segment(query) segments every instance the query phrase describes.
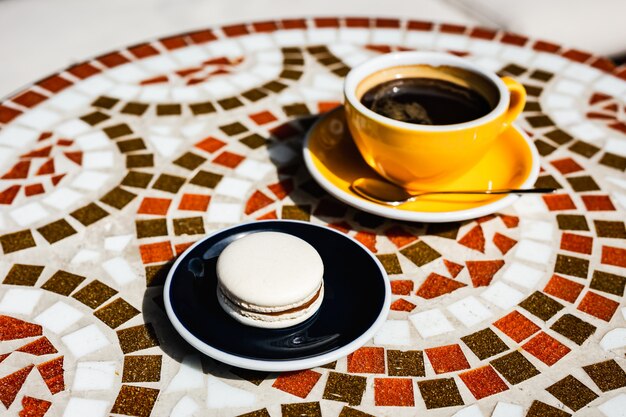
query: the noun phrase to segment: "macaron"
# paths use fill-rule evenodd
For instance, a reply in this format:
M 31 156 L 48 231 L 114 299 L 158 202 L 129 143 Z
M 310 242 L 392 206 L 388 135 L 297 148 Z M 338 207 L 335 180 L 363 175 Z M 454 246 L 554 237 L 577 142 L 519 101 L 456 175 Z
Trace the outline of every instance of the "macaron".
M 242 237 L 227 246 L 218 257 L 216 271 L 218 280 L 217 297 L 221 306 L 232 318 L 246 325 L 263 328 L 284 328 L 301 323 L 314 315 L 321 306 L 324 296 L 324 288 L 323 281 L 324 267 L 322 259 L 316 249 L 304 240 L 290 234 L 277 232 L 257 232 Z

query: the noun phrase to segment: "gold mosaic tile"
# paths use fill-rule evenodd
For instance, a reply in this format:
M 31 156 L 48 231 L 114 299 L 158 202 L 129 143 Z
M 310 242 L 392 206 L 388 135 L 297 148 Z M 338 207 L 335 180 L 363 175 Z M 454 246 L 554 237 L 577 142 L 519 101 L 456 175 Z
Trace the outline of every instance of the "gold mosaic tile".
M 535 366 L 518 351 L 514 351 L 490 361 L 490 363 L 511 385 L 515 385 L 533 377 L 540 373 Z
M 136 116 L 140 116 L 144 114 L 147 110 L 149 106 L 148 104 L 136 102 L 129 102 L 121 109 L 121 113 L 128 114 Z
M 103 203 L 120 210 L 130 203 L 137 195 L 119 187 L 116 187 L 103 196 L 100 200 Z
M 260 147 L 265 145 L 267 143 L 267 139 L 266 139 L 260 135 L 255 133 L 247 136 L 239 140 L 242 143 L 252 149 L 256 149 Z
M 236 122 L 231 124 L 227 125 L 220 126 L 219 129 L 227 135 L 230 136 L 234 136 L 248 131 L 248 129 L 242 124 L 238 122 Z
M 145 270 L 146 282 L 147 287 L 154 286 L 163 285 L 165 281 L 167 274 L 171 268 L 172 264 L 170 263 L 166 263 L 159 265 L 154 265 L 146 266 Z
M 11 285 L 34 286 L 42 272 L 43 272 L 44 266 L 20 264 L 14 264 L 5 277 L 2 283 L 4 284 Z
M 166 219 L 151 219 L 149 220 L 138 220 L 135 222 L 136 228 L 136 234 L 138 238 L 142 238 L 160 236 L 166 236 L 168 233 L 167 227 L 167 223 Z
M 449 223 L 432 223 L 428 224 L 426 232 L 428 235 L 432 235 L 446 238 L 456 240 L 461 224 L 462 223 L 456 222 L 451 222 Z
M 578 192 L 595 191 L 600 190 L 600 188 L 596 182 L 594 181 L 592 177 L 588 176 L 582 176 L 578 177 L 568 177 L 567 180 L 574 191 Z
M 136 138 L 134 139 L 124 140 L 116 142 L 116 144 L 121 153 L 125 153 L 142 150 L 146 149 L 144 141 L 140 138 Z
M 543 135 L 560 145 L 566 144 L 572 140 L 574 138 L 562 130 L 558 129 L 553 130 Z
M 265 97 L 269 94 L 265 93 L 263 90 L 256 88 L 258 89 L 254 89 L 243 92 L 241 95 L 248 100 L 254 102 L 259 100 Z
M 362 376 L 343 374 L 335 372 L 329 372 L 323 395 L 323 399 L 344 402 L 354 406 L 361 404 L 362 399 L 366 386 L 367 378 Z
M 295 103 L 297 104 L 286 105 L 288 106 L 283 106 L 283 110 L 287 116 L 291 117 L 298 116 L 307 116 L 311 114 L 311 113 L 308 108 L 304 103 Z
M 306 221 L 310 221 L 310 206 L 286 205 L 282 207 L 281 218 L 286 219 Z
M 536 291 L 530 295 L 518 305 L 541 319 L 547 321 L 562 309 L 565 307 L 563 305 L 550 297 L 538 291 Z
M 279 78 L 291 80 L 298 80 L 303 74 L 303 72 L 289 69 L 285 69 L 279 74 Z
M 589 261 L 588 260 L 566 255 L 558 254 L 557 257 L 554 269 L 554 273 L 560 273 L 577 277 L 583 278 L 587 278 L 589 265 Z
M 601 271 L 596 270 L 593 272 L 592 279 L 590 284 L 590 288 L 616 295 L 620 297 L 624 295 L 624 291 L 626 284 L 626 277 Z
M 278 81 L 272 81 L 263 85 L 262 87 L 267 90 L 271 91 L 275 93 L 279 93 L 286 88 L 288 86 Z
M 126 124 L 122 123 L 123 124 L 119 124 L 102 129 L 106 135 L 111 139 L 115 139 L 120 137 L 129 135 L 133 133 L 132 129 Z
M 587 158 L 590 158 L 600 151 L 600 148 L 597 147 L 586 142 L 581 141 L 577 141 L 569 146 L 569 150 Z
M 151 174 L 135 171 L 129 171 L 123 180 L 121 184 L 131 187 L 139 188 L 143 188 L 143 189 L 147 188 L 153 177 L 153 175 Z
M 571 340 L 576 344 L 581 345 L 596 331 L 596 327 L 573 315 L 569 314 L 565 314 L 557 320 L 550 328 L 556 332 Z
M 424 360 L 422 351 L 414 350 L 403 351 L 397 350 L 386 350 L 387 358 L 387 368 L 389 376 L 404 376 L 421 377 L 425 376 Z
M 557 148 L 546 142 L 539 139 L 538 139 L 534 142 L 540 156 L 547 156 L 554 152 Z
M 86 278 L 83 276 L 67 272 L 68 271 L 59 270 L 52 275 L 40 288 L 57 293 L 68 297 Z
M 110 116 L 106 114 L 99 111 L 96 111 L 91 113 L 84 116 L 80 117 L 81 120 L 92 126 L 94 126 L 104 121 L 109 120 Z
M 154 166 L 154 154 L 133 154 L 126 156 L 126 167 L 130 169 L 135 168 L 145 168 Z
M 503 75 L 508 75 L 519 76 L 526 72 L 527 68 L 520 66 L 516 64 L 509 64 L 503 68 L 498 72 L 502 74 Z
M 583 366 L 583 369 L 589 376 L 601 391 L 605 392 L 615 390 L 626 386 L 626 373 L 615 360 L 610 360 L 601 362 L 585 366 Z
M 203 157 L 191 152 L 187 152 L 172 162 L 177 165 L 190 170 L 194 170 L 205 162 L 206 158 Z
M 560 183 L 551 175 L 544 175 L 539 177 L 538 178 L 534 185 L 538 188 L 550 188 L 561 189 L 562 187 Z
M 116 331 L 122 351 L 125 354 L 145 349 L 159 345 L 159 341 L 151 324 L 149 323 L 144 325 L 140 325 Z
M 203 102 L 201 103 L 195 103 L 190 105 L 191 112 L 195 115 L 201 115 L 205 114 L 214 113 L 216 110 L 215 105 L 211 102 Z
M 509 349 L 508 347 L 501 338 L 497 336 L 495 332 L 489 328 L 487 328 L 460 338 L 480 360 L 483 360 L 503 352 Z
M 423 241 L 419 241 L 399 251 L 412 262 L 418 266 L 422 266 L 431 262 L 440 257 L 442 255 Z
M 439 379 L 427 380 L 417 382 L 418 387 L 427 409 L 431 409 L 463 405 L 464 403 L 457 386 L 453 378 L 443 378 Z
M 100 206 L 95 203 L 89 203 L 89 204 L 74 211 L 69 214 L 85 226 L 88 226 L 109 215 L 109 213 Z
M 77 233 L 75 229 L 64 219 L 61 219 L 54 222 L 48 224 L 37 229 L 38 232 L 50 243 L 54 243 L 65 238 Z
M 307 402 L 303 403 L 281 404 L 282 417 L 322 417 L 321 409 L 319 402 Z
M 105 96 L 100 96 L 102 97 L 99 97 L 91 103 L 91 106 L 100 108 L 109 109 L 113 108 L 119 101 L 119 99 L 109 97 Z
M 396 274 L 401 274 L 402 270 L 397 256 L 396 254 L 382 254 L 377 256 L 378 260 L 379 260 L 385 269 L 386 273 L 391 275 Z
M 552 385 L 546 388 L 547 391 L 568 407 L 574 411 L 577 411 L 596 399 L 598 395 L 577 379 L 571 375 L 569 375 L 558 381 Z
M 571 414 L 557 408 L 549 405 L 535 399 L 532 404 L 525 417 L 567 417 L 571 416 Z
M 187 218 L 181 218 L 173 220 L 174 230 L 175 235 L 179 236 L 182 235 L 191 235 L 204 234 L 205 232 L 203 218 L 201 217 L 191 217 Z
M 621 239 L 626 239 L 626 227 L 624 221 L 612 221 L 594 220 L 595 229 L 598 237 L 603 237 Z
M 157 105 L 156 106 L 156 112 L 157 116 L 169 116 L 180 115 L 182 112 L 182 108 L 180 104 L 159 104 Z
M 626 170 L 626 159 L 625 157 L 610 153 L 606 152 L 601 158 L 599 162 L 600 164 L 623 171 Z
M 20 231 L 7 234 L 0 236 L 0 244 L 2 247 L 2 249 L 5 254 L 14 252 L 36 246 L 33 236 L 29 229 Z
M 161 174 L 152 186 L 152 188 L 159 190 L 165 191 L 171 193 L 177 193 L 179 189 L 183 186 L 186 180 L 182 177 L 168 174 Z
M 78 291 L 72 297 L 91 308 L 95 309 L 119 292 L 96 279 Z
M 575 230 L 588 231 L 589 229 L 586 219 L 583 215 L 576 215 L 560 214 L 556 216 L 559 229 L 564 230 Z
M 228 98 L 219 100 L 218 101 L 219 106 L 223 108 L 225 110 L 230 110 L 239 107 L 243 106 L 243 102 L 236 97 L 232 97 Z
M 223 177 L 222 175 L 206 171 L 200 170 L 190 181 L 190 183 L 196 185 L 209 188 L 215 188 L 220 181 Z
M 121 298 L 115 300 L 100 308 L 93 313 L 96 317 L 108 326 L 114 329 L 131 319 L 141 312 Z
M 118 395 L 112 408 L 110 413 L 141 417 L 149 417 L 156 402 L 159 392 L 160 391 L 157 389 L 126 385 L 122 385 Z
M 158 382 L 161 378 L 162 355 L 133 355 L 133 356 L 124 356 L 122 383 L 149 382 Z
M 375 417 L 372 415 L 364 412 L 347 406 L 344 406 L 340 412 L 338 417 Z
M 258 410 L 236 416 L 237 417 L 272 417 L 269 413 L 266 408 L 264 408 Z

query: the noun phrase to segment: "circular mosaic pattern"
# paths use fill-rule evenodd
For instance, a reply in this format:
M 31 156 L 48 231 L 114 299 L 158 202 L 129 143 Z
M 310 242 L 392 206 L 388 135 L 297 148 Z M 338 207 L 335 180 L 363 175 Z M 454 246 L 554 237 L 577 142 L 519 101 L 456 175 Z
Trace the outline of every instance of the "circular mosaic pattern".
M 367 18 L 323 18 L 241 24 L 180 35 L 137 45 L 83 62 L 33 84 L 0 104 L 0 277 L 0 401 L 11 413 L 67 417 L 121 415 L 327 416 L 408 415 L 513 416 L 621 415 L 626 401 L 624 290 L 626 283 L 626 137 L 626 72 L 600 57 L 510 33 L 428 22 Z M 318 114 L 340 105 L 342 79 L 352 66 L 383 52 L 417 49 L 447 51 L 525 83 L 529 99 L 519 124 L 532 137 L 542 157 L 538 186 L 558 187 L 557 195 L 524 197 L 501 213 L 462 223 L 424 224 L 395 222 L 357 211 L 329 197 L 311 178 L 300 160 L 302 138 Z M 164 275 L 175 256 L 208 232 L 244 221 L 275 218 L 295 219 L 333 226 L 358 240 L 378 256 L 392 279 L 392 315 L 372 341 L 351 355 L 324 367 L 275 375 L 234 369 L 200 356 L 173 332 L 164 314 L 161 294 Z

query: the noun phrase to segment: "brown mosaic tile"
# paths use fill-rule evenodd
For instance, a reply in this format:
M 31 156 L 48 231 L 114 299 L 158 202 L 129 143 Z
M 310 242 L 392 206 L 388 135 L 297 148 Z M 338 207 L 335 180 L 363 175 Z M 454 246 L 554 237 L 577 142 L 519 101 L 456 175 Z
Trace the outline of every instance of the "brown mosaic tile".
M 154 167 L 154 154 L 140 154 L 138 155 L 126 155 L 126 167 L 130 169 L 135 168 L 139 168 Z
M 112 207 L 116 208 L 120 210 L 130 203 L 137 195 L 121 188 L 120 187 L 116 187 L 101 198 L 100 201 Z
M 559 229 L 564 230 L 571 230 L 588 231 L 589 229 L 586 219 L 583 215 L 558 214 L 556 217 Z
M 174 116 L 182 114 L 182 108 L 180 104 L 160 104 L 156 105 L 156 112 L 157 116 Z
M 266 144 L 267 143 L 267 139 L 266 139 L 260 135 L 255 133 L 238 140 L 242 143 L 252 149 L 256 149 Z
M 261 409 L 257 410 L 247 413 L 238 415 L 237 417 L 271 417 L 269 413 L 266 408 Z
M 133 132 L 131 128 L 126 124 L 122 123 L 117 125 L 111 126 L 103 129 L 104 133 L 111 139 L 116 139 L 116 138 L 132 134 Z
M 165 191 L 171 193 L 177 193 L 182 186 L 183 186 L 185 182 L 185 178 L 183 177 L 167 174 L 161 174 L 152 186 L 153 190 L 154 189 Z
M 348 403 L 350 405 L 360 405 L 365 391 L 367 378 L 362 376 L 351 375 L 334 372 L 329 372 L 322 399 L 344 402 Z
M 596 270 L 593 272 L 592 279 L 590 284 L 590 288 L 598 290 L 604 292 L 616 295 L 620 297 L 624 295 L 624 291 L 626 284 L 626 277 L 614 274 Z
M 161 380 L 162 355 L 133 355 L 133 356 L 124 356 L 122 383 L 145 382 L 157 382 Z
M 546 388 L 547 391 L 568 407 L 574 411 L 577 411 L 596 399 L 599 396 L 577 379 L 571 375 L 569 375 L 558 381 L 552 385 Z
M 38 232 L 51 244 L 68 237 L 77 233 L 77 231 L 64 219 L 60 219 L 37 229 Z
M 559 129 L 554 130 L 544 134 L 544 136 L 550 139 L 560 145 L 566 144 L 572 140 L 574 138 L 565 132 Z
M 480 360 L 483 360 L 508 350 L 508 346 L 490 328 L 487 328 L 460 338 Z
M 412 262 L 418 266 L 422 266 L 431 262 L 441 257 L 441 254 L 421 240 L 409 246 L 399 251 Z
M 126 186 L 146 189 L 153 177 L 153 175 L 151 174 L 135 171 L 129 171 L 128 173 L 122 181 L 121 184 Z
M 159 345 L 159 341 L 151 324 L 148 323 L 116 331 L 122 351 L 125 354 L 145 349 Z
M 286 205 L 282 207 L 281 216 L 282 219 L 290 219 L 295 220 L 310 221 L 311 206 Z
M 185 235 L 191 235 L 204 234 L 205 232 L 204 225 L 202 217 L 190 217 L 188 218 L 181 218 L 173 220 L 174 232 L 176 236 Z
M 529 121 L 533 127 L 542 127 L 550 125 L 555 125 L 550 118 L 546 116 L 536 116 L 531 118 L 534 119 L 534 123 Z M 538 97 L 543 93 L 543 88 L 536 86 L 524 84 L 524 86 L 528 96 L 533 97 Z M 526 120 L 531 119 L 530 117 Z
M 233 367 L 230 370 L 230 372 L 239 377 L 255 385 L 259 386 L 269 375 L 269 373 L 260 371 L 249 370 L 241 368 Z
M 3 284 L 11 285 L 34 286 L 42 272 L 45 266 L 20 264 L 14 264 L 9 271 L 3 280 Z
M 545 115 L 540 115 L 542 116 L 535 116 L 527 117 L 526 119 L 530 125 L 534 128 L 538 128 L 550 126 L 554 126 L 556 124 L 549 117 Z
M 527 68 L 514 64 L 508 64 L 508 65 L 502 68 L 499 72 L 499 73 L 516 76 L 520 76 L 521 75 L 527 71 Z
M 340 412 L 338 417 L 375 417 L 372 415 L 364 412 L 347 406 L 344 406 Z
M 595 191 L 600 190 L 600 188 L 591 176 L 581 176 L 579 177 L 571 177 L 567 178 L 567 180 L 574 191 L 579 192 L 591 191 Z
M 140 311 L 135 308 L 123 299 L 119 298 L 93 312 L 95 316 L 108 326 L 114 329 L 126 322 L 140 313 Z M 135 382 L 133 381 L 122 381 L 125 382 Z
M 511 385 L 515 385 L 533 377 L 540 373 L 535 366 L 518 351 L 514 351 L 510 353 L 490 361 L 490 363 Z
M 303 403 L 281 404 L 281 409 L 282 417 L 322 417 L 321 409 L 319 402 L 305 402 Z
M 29 229 L 7 234 L 0 236 L 0 244 L 5 254 L 14 252 L 36 246 L 33 236 Z
M 406 376 L 421 377 L 425 376 L 425 371 L 423 353 L 422 351 L 414 350 L 407 351 L 393 350 L 387 350 L 387 371 L 389 376 Z
M 589 264 L 589 260 L 558 254 L 555 265 L 554 273 L 560 273 L 577 277 L 583 278 L 587 278 Z
M 626 229 L 624 221 L 612 221 L 594 220 L 595 227 L 597 236 L 600 237 L 626 239 Z
M 303 74 L 303 73 L 304 72 L 291 69 L 285 69 L 279 74 L 279 78 L 291 80 L 299 80 Z
M 144 103 L 134 102 L 129 102 L 121 109 L 120 113 L 127 114 L 136 116 L 140 116 L 144 114 L 147 110 L 149 107 L 149 105 Z
M 562 187 L 560 183 L 551 175 L 544 175 L 539 177 L 535 183 L 535 187 L 546 188 L 550 188 L 561 189 Z
M 525 417 L 567 417 L 571 416 L 571 414 L 557 408 L 549 405 L 535 399 L 532 404 Z
M 429 235 L 433 235 L 445 238 L 456 240 L 461 224 L 457 222 L 453 222 L 449 223 L 432 223 L 428 224 L 426 233 Z
M 531 78 L 542 81 L 546 82 L 552 79 L 554 75 L 555 74 L 541 70 L 535 70 L 528 76 Z
M 174 159 L 174 164 L 178 165 L 182 167 L 190 170 L 194 170 L 207 160 L 206 158 L 191 152 L 187 152 L 181 156 L 175 160 Z
M 125 153 L 137 151 L 147 149 L 143 140 L 139 138 L 134 139 L 120 141 L 116 142 L 116 144 L 121 153 Z
M 311 113 L 306 104 L 302 103 L 297 103 L 295 104 L 294 104 L 283 106 L 283 110 L 288 117 L 305 116 L 307 116 L 311 114 Z
M 550 328 L 556 332 L 564 336 L 579 345 L 581 345 L 596 331 L 596 327 L 571 314 L 565 314 L 557 320 Z
M 241 95 L 245 98 L 250 101 L 255 102 L 269 95 L 262 90 L 257 88 L 258 89 L 254 89 L 243 92 Z
M 282 91 L 287 88 L 287 85 L 278 81 L 272 81 L 262 85 L 262 89 L 263 88 L 270 91 L 274 93 L 278 93 Z
M 211 102 L 201 102 L 203 103 L 198 103 L 190 104 L 189 106 L 191 110 L 194 115 L 199 115 L 208 114 L 216 112 L 216 108 L 214 104 Z
M 118 291 L 97 280 L 94 280 L 78 291 L 72 297 L 89 307 L 95 309 L 109 299 L 118 293 Z
M 59 270 L 52 275 L 40 288 L 66 296 L 68 296 L 85 280 L 84 276 L 73 274 L 63 270 Z
M 119 99 L 109 97 L 105 96 L 100 96 L 102 97 L 99 97 L 91 103 L 91 106 L 100 108 L 109 109 L 113 108 L 119 101 Z
M 109 120 L 110 116 L 104 113 L 99 111 L 96 111 L 91 113 L 84 116 L 80 117 L 81 120 L 92 126 L 94 126 L 104 121 Z
M 290 57 L 285 56 L 283 60 L 283 65 L 286 66 L 304 66 L 304 59 L 303 59 L 300 54 L 300 57 L 288 56 Z
M 236 122 L 231 124 L 227 125 L 220 126 L 219 129 L 227 135 L 230 136 L 234 136 L 248 131 L 247 127 L 242 124 L 238 122 Z
M 557 148 L 539 139 L 534 142 L 540 155 L 543 156 L 547 156 L 554 152 Z
M 583 366 L 583 369 L 598 387 L 601 391 L 605 392 L 621 388 L 626 386 L 626 373 L 615 360 L 609 360 L 585 366 Z
M 384 254 L 382 255 L 377 255 L 378 260 L 379 260 L 385 269 L 387 273 L 391 275 L 394 274 L 401 274 L 402 270 L 396 254 Z
M 564 306 L 550 297 L 538 291 L 534 291 L 531 295 L 521 302 L 520 301 L 519 306 L 530 312 L 532 314 L 545 321 L 549 320 L 552 317 L 559 311 L 564 308 Z
M 431 409 L 463 405 L 464 403 L 457 386 L 453 378 L 443 378 L 441 379 L 437 379 L 421 381 L 417 383 L 423 400 L 427 409 Z
M 626 158 L 621 156 L 606 152 L 602 157 L 599 162 L 600 164 L 623 171 L 626 170 Z
M 332 72 L 336 75 L 340 77 L 344 77 L 348 74 L 351 69 L 350 67 L 346 66 L 341 66 L 341 67 L 333 69 Z
M 163 264 L 146 266 L 145 269 L 146 282 L 146 286 L 156 286 L 163 285 L 165 281 L 166 277 L 168 273 L 171 268 L 172 263 L 167 263 Z
M 109 215 L 109 213 L 101 207 L 95 203 L 89 203 L 89 204 L 74 211 L 69 214 L 85 226 L 88 226 Z
M 575 141 L 570 147 L 569 145 L 569 150 L 587 158 L 590 158 L 596 154 L 600 149 L 600 148 L 582 141 Z
M 201 170 L 190 180 L 190 183 L 196 185 L 209 188 L 215 188 L 221 180 L 223 176 L 219 174 Z
M 157 389 L 126 385 L 122 385 L 118 395 L 112 408 L 110 413 L 141 417 L 149 417 L 156 402 L 159 392 L 160 391 Z
M 244 104 L 243 102 L 236 97 L 229 97 L 231 98 L 227 98 L 219 100 L 218 99 L 218 103 L 224 110 L 228 110 L 243 106 Z

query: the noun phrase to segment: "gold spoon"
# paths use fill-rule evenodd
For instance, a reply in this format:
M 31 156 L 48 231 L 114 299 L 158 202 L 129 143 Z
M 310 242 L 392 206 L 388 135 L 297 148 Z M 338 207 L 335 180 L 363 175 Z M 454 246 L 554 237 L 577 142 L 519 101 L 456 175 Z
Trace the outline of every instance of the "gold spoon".
M 425 195 L 438 194 L 473 194 L 488 195 L 511 194 L 546 194 L 556 192 L 555 188 L 508 189 L 474 190 L 456 190 L 434 191 L 410 191 L 388 182 L 371 178 L 358 178 L 352 182 L 351 189 L 357 194 L 369 200 L 382 204 L 393 206 L 398 206 L 405 203 L 413 201 Z

